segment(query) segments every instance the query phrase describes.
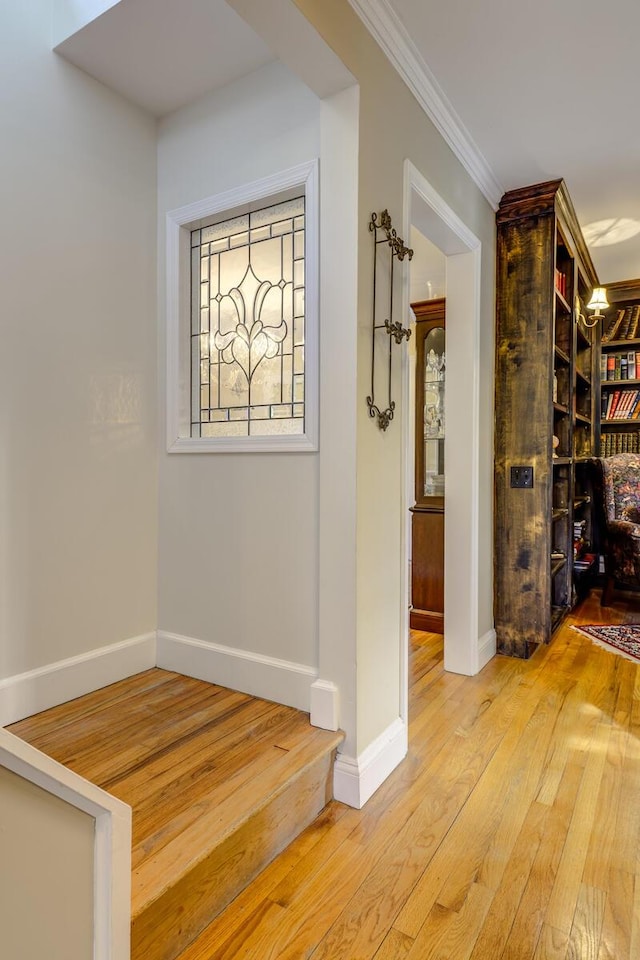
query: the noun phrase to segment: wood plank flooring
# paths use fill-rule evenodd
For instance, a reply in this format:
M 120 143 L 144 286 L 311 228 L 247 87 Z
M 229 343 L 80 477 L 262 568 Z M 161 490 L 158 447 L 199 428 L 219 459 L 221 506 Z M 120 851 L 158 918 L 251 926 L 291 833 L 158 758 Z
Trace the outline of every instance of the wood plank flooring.
M 474 679 L 443 672 L 441 638 L 431 634 L 412 635 L 409 756 L 360 812 L 334 802 L 226 908 L 180 956 L 180 960 L 450 960 L 635 960 L 640 957 L 640 878 L 638 868 L 640 826 L 640 672 L 637 665 L 598 647 L 573 629 L 571 623 L 640 621 L 640 612 L 622 599 L 604 612 L 594 596 L 528 662 L 498 656 Z
M 172 960 L 251 879 L 317 816 L 331 798 L 333 758 L 343 735 L 310 727 L 308 716 L 296 710 L 156 668 L 12 725 L 10 731 L 132 806 L 133 839 L 132 858 L 132 957 L 136 960 Z

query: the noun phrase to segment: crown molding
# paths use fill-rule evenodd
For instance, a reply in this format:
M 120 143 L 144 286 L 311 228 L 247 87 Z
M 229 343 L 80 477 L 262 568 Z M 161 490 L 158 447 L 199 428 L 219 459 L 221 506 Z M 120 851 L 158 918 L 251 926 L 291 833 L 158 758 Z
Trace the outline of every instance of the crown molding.
M 412 92 L 427 115 L 438 130 L 495 211 L 504 191 L 485 158 L 469 134 L 388 0 L 349 0 L 349 3 Z

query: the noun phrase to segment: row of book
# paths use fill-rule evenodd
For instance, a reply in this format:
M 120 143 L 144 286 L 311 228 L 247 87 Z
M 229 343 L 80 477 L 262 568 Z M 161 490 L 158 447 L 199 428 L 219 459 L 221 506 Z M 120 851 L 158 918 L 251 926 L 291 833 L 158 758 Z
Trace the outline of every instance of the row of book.
M 602 337 L 602 342 L 637 338 L 640 333 L 640 304 L 637 304 L 618 309 L 615 316 L 609 318 L 607 326 L 604 331 Z
M 640 351 L 630 351 L 604 354 L 601 355 L 601 381 L 610 380 L 619 380 L 636 379 L 640 371 Z
M 557 268 L 555 270 L 555 286 L 557 291 L 566 299 L 567 289 L 567 278 L 565 274 Z
M 606 420 L 625 420 L 638 419 L 640 416 L 640 390 L 636 389 L 623 389 L 621 390 L 613 390 L 603 393 L 601 399 L 601 419 Z
M 638 433 L 636 432 L 631 433 L 612 431 L 612 432 L 602 432 L 600 447 L 602 457 L 608 457 L 620 453 L 640 453 Z

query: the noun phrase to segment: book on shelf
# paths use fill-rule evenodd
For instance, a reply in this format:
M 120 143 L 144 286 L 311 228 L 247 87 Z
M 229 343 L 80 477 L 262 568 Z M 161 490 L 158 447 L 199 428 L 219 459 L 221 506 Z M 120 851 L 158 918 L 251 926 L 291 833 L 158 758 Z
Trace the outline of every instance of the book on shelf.
M 616 419 L 629 419 L 633 405 L 638 395 L 638 390 L 633 391 L 624 391 L 617 412 Z
M 614 316 L 610 319 L 602 337 L 602 342 L 605 343 L 612 341 L 629 339 L 628 340 L 636 339 L 640 332 L 640 303 L 623 308 L 619 308 Z
M 626 352 L 616 352 L 603 355 L 601 362 L 601 381 L 618 380 L 632 380 L 638 378 L 640 371 L 640 351 L 628 351 Z
M 607 412 L 607 419 L 613 419 L 615 411 L 618 405 L 620 397 L 620 390 L 615 390 L 610 394 L 608 407 Z
M 627 389 L 625 390 L 615 390 L 609 393 L 608 398 L 605 394 L 601 399 L 601 418 L 607 420 L 631 419 L 633 417 L 640 415 L 640 390 L 636 389 Z
M 626 405 L 628 397 L 626 391 L 621 391 L 617 404 L 613 411 L 612 415 L 612 419 L 622 419 L 624 416 L 624 412 Z
M 606 342 L 617 339 L 617 334 L 625 314 L 624 308 L 618 310 L 616 316 L 611 318 L 607 327 L 602 336 L 602 341 Z
M 606 419 L 609 397 L 605 392 L 602 391 L 600 401 L 601 404 L 600 409 L 600 416 L 602 420 Z
M 560 269 L 556 268 L 555 271 L 555 287 L 558 292 L 566 299 L 566 295 L 567 281 L 566 276 Z
M 579 573 L 584 572 L 590 568 L 596 559 L 596 555 L 592 553 L 580 553 L 579 557 L 574 560 L 574 570 Z
M 612 456 L 619 453 L 636 453 L 640 452 L 639 439 L 638 431 L 632 432 L 621 432 L 616 430 L 611 432 L 606 432 L 601 435 L 600 455 L 604 457 Z

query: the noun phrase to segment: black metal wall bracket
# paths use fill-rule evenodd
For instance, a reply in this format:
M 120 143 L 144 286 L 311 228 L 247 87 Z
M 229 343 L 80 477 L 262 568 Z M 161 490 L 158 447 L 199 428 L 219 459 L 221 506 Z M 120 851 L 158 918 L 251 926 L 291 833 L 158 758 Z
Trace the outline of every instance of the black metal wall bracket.
M 372 327 L 371 394 L 366 398 L 370 417 L 377 418 L 379 428 L 385 431 L 394 417 L 395 405 L 391 395 L 393 342 L 400 345 L 405 338 L 408 342 L 411 335 L 410 329 L 403 327 L 401 323 L 393 320 L 394 294 L 394 267 L 396 261 L 412 260 L 413 250 L 407 247 L 392 226 L 391 218 L 386 208 L 379 216 L 374 212 L 369 223 L 369 230 L 373 233 L 374 247 L 373 274 Z M 381 410 L 375 400 L 376 331 L 384 330 L 389 337 L 388 358 L 388 400 L 387 407 Z M 377 322 L 378 313 L 377 296 L 379 278 L 378 273 L 378 248 L 381 243 L 389 248 L 388 267 L 388 315 L 381 324 Z

